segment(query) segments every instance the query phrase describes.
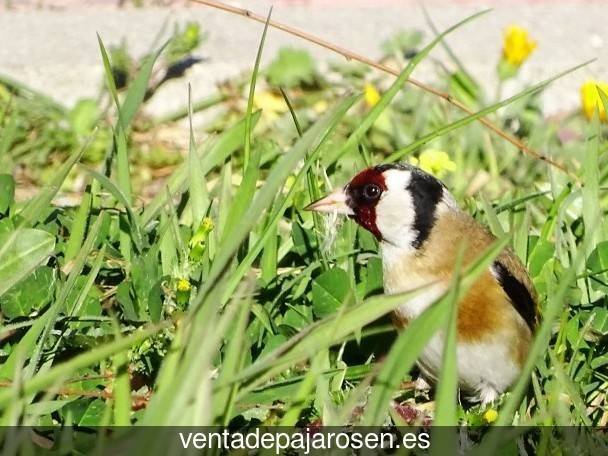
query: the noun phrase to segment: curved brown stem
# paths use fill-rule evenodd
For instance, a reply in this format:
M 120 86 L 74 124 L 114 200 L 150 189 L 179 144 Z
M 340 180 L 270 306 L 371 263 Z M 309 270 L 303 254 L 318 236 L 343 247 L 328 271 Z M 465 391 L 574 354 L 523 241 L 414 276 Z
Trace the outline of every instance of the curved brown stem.
M 329 42 L 319 37 L 276 21 L 270 20 L 267 25 L 298 37 L 344 56 L 348 60 L 356 60 L 379 70 L 395 76 L 399 76 L 399 71 L 384 64 Z M 518 148 L 522 152 L 547 163 L 579 180 L 561 164 L 553 160 L 547 156 L 532 149 L 514 136 L 506 132 L 489 120 L 483 117 L 478 119 L 483 125 Z M 251 19 L 261 23 L 266 23 L 266 18 L 249 10 L 228 5 L 212 0 L 189 0 L 195 3 L 202 4 Z M 469 115 L 476 113 L 449 94 L 410 77 L 407 82 L 446 101 Z

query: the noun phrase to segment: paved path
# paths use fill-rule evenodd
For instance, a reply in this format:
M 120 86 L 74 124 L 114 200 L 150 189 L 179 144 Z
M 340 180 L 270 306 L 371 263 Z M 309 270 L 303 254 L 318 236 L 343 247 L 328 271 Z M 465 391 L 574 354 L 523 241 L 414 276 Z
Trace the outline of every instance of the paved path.
M 262 26 L 249 20 L 201 6 L 118 10 L 104 6 L 83 8 L 0 11 L 0 71 L 43 91 L 69 106 L 79 98 L 96 94 L 101 80 L 102 68 L 95 33 L 99 32 L 107 44 L 119 43 L 124 37 L 135 54 L 145 53 L 164 22 L 198 20 L 210 37 L 200 53 L 208 60 L 189 71 L 187 79 L 171 82 L 150 104 L 151 113 L 158 113 L 183 106 L 186 102 L 187 80 L 191 81 L 195 98 L 211 93 L 216 83 L 252 66 Z M 448 41 L 466 66 L 492 93 L 495 82 L 495 67 L 500 51 L 502 31 L 507 24 L 517 23 L 528 28 L 539 43 L 538 49 L 525 65 L 518 81 L 510 84 L 504 89 L 507 95 L 525 83 L 535 82 L 590 58 L 599 59 L 587 68 L 565 78 L 546 91 L 544 98 L 547 111 L 554 112 L 579 106 L 579 85 L 589 77 L 608 80 L 608 0 L 593 2 L 579 0 L 567 3 L 537 0 L 533 2 L 491 0 L 482 4 L 494 6 L 494 11 L 453 34 Z M 379 43 L 402 28 L 419 28 L 425 30 L 427 39 L 431 36 L 419 6 L 413 1 L 387 1 L 384 6 L 370 7 L 371 1 L 337 2 L 339 6 L 325 7 L 328 1 L 316 0 L 309 2 L 281 0 L 275 3 L 273 18 L 316 34 L 345 47 L 372 57 L 379 57 Z M 482 2 L 462 1 L 456 2 L 431 3 L 427 8 L 439 27 L 443 28 L 480 9 Z M 332 54 L 273 29 L 269 34 L 265 51 L 266 61 L 282 46 L 306 47 L 319 59 L 337 58 Z M 245 6 L 263 15 L 268 11 L 269 1 L 256 0 L 232 4 Z M 428 64 L 415 72 L 417 79 L 431 81 L 437 69 Z M 432 55 L 447 62 L 443 53 L 439 50 Z

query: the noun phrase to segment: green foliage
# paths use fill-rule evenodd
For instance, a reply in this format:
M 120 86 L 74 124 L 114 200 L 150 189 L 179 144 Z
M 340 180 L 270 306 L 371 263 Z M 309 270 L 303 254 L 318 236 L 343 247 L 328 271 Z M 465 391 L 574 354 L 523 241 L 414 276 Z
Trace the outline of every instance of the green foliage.
M 0 214 L 5 215 L 13 203 L 14 199 L 15 187 L 15 182 L 13 177 L 9 174 L 0 174 Z
M 205 41 L 206 37 L 205 35 L 201 33 L 200 26 L 197 22 L 190 22 L 185 25 L 183 30 L 181 30 L 176 26 L 171 40 L 164 55 L 164 60 L 170 65 L 176 64 L 200 46 Z
M 416 52 L 417 47 L 421 44 L 424 36 L 420 30 L 401 30 L 383 42 L 381 46 L 383 51 L 387 55 L 398 55 L 409 58 L 412 54 Z
M 322 318 L 332 314 L 340 308 L 345 303 L 347 298 L 353 294 L 349 287 L 349 279 L 347 273 L 343 269 L 337 268 L 333 268 L 324 272 L 315 279 L 312 284 L 312 305 L 314 314 L 318 318 Z
M 266 71 L 266 75 L 270 84 L 281 87 L 292 88 L 298 86 L 312 86 L 317 80 L 317 75 L 314 60 L 307 51 L 290 48 L 284 48 L 279 51 L 277 58 L 271 62 Z
M 38 229 L 28 229 L 22 228 L 8 231 L 0 232 L 0 297 L 9 290 L 21 280 L 31 274 L 35 268 L 47 260 L 50 255 L 54 252 L 55 244 L 55 236 L 48 232 Z

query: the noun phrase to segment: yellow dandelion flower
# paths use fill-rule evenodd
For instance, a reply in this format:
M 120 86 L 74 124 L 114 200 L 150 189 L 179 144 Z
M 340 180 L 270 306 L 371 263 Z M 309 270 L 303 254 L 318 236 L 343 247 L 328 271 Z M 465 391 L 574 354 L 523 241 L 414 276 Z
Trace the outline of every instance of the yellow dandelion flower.
M 503 45 L 503 58 L 510 64 L 516 67 L 518 67 L 527 59 L 537 46 L 537 42 L 531 39 L 527 30 L 517 25 L 511 25 L 505 29 Z
M 456 170 L 456 164 L 452 161 L 447 153 L 441 150 L 435 149 L 427 149 L 420 153 L 419 158 L 411 157 L 410 162 L 425 171 L 439 178 L 443 177 L 448 172 L 452 172 Z
M 498 417 L 498 412 L 494 409 L 488 409 L 484 414 L 483 416 L 484 420 L 488 423 L 492 423 L 496 421 Z
M 582 109 L 584 114 L 588 119 L 592 119 L 597 109 L 599 112 L 600 119 L 605 122 L 608 120 L 605 108 L 600 96 L 599 91 L 601 90 L 606 97 L 608 97 L 608 83 L 600 81 L 589 80 L 581 86 L 581 95 Z
M 370 83 L 366 83 L 364 87 L 364 97 L 366 104 L 370 107 L 374 106 L 380 101 L 381 96 L 377 89 Z
M 178 292 L 189 292 L 192 288 L 192 286 L 190 282 L 186 279 L 179 279 L 177 283 L 177 284 L 176 288 Z
M 273 120 L 279 117 L 280 115 L 288 110 L 288 106 L 286 105 L 285 101 L 281 95 L 271 91 L 256 91 L 254 95 L 254 105 L 259 109 L 261 109 L 268 119 Z

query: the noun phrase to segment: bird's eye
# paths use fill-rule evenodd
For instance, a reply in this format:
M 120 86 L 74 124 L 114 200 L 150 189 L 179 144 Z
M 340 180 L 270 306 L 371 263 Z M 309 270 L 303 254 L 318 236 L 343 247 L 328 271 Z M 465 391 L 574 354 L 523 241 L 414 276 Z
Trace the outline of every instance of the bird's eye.
M 374 184 L 368 184 L 364 186 L 362 193 L 365 199 L 368 200 L 373 201 L 377 199 L 378 199 L 382 192 L 381 188 L 378 185 Z

